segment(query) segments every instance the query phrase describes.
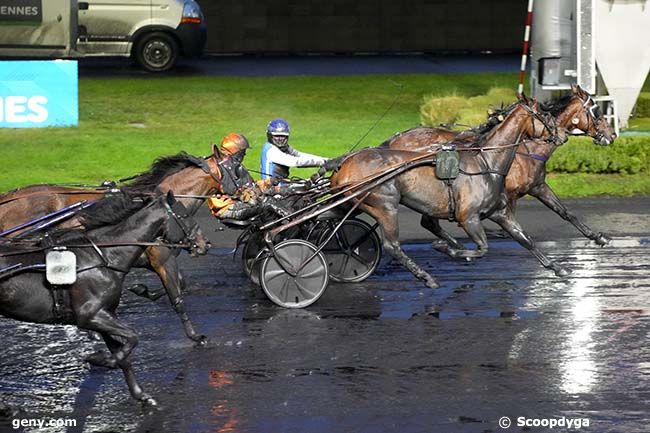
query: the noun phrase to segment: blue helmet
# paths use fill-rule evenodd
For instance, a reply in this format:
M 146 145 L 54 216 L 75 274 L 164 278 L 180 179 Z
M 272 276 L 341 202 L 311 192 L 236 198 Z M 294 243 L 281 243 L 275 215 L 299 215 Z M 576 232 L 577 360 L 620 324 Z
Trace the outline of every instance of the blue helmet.
M 271 135 L 279 135 L 290 136 L 290 128 L 288 123 L 284 119 L 278 118 L 280 119 L 275 119 L 269 122 L 267 126 L 267 133 Z

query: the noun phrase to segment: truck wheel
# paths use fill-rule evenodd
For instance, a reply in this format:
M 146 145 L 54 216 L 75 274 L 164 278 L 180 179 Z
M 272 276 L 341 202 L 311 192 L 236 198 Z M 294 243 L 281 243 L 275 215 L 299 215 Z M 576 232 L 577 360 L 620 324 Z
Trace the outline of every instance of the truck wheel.
M 178 45 L 174 39 L 167 34 L 160 32 L 155 32 L 144 35 L 138 42 L 135 48 L 135 57 L 138 63 L 146 70 L 152 72 L 161 72 L 170 69 L 175 63 L 178 56 Z

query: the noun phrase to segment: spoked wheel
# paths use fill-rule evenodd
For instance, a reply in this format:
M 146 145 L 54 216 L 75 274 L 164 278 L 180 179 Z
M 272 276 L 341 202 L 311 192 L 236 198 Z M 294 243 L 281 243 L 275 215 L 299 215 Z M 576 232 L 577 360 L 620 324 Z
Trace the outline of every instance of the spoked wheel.
M 325 259 L 321 253 L 316 254 L 317 248 L 312 244 L 304 240 L 290 239 L 279 243 L 275 248 L 274 253 L 263 259 L 260 274 L 260 283 L 264 291 L 271 301 L 280 306 L 287 308 L 304 308 L 318 300 L 325 290 L 329 280 L 329 275 Z
M 323 248 L 322 252 L 326 259 L 331 279 L 340 282 L 359 282 L 364 280 L 372 274 L 380 262 L 382 250 L 380 238 L 374 229 L 364 221 L 356 219 L 351 219 L 345 221 L 336 233 Z M 322 244 L 330 236 L 336 225 L 330 225 L 321 232 L 318 245 Z
M 318 220 L 313 224 L 309 228 L 305 237 L 303 238 L 311 243 L 316 245 L 320 244 L 318 242 L 324 232 L 330 230 L 334 226 L 340 221 L 339 219 L 331 218 L 324 219 Z
M 259 278 L 262 261 L 262 257 L 267 250 L 266 246 L 263 239 L 263 233 L 259 232 L 260 233 L 253 233 L 247 240 L 242 249 L 242 254 L 241 258 L 242 262 L 242 268 L 252 282 L 258 285 L 261 283 Z

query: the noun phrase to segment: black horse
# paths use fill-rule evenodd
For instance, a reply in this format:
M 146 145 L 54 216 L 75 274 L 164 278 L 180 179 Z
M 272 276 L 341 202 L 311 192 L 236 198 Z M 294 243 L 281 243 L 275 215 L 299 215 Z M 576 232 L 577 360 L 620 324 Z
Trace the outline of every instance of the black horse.
M 148 196 L 159 190 L 163 192 L 173 191 L 192 216 L 204 202 L 204 196 L 219 192 L 232 193 L 232 191 L 223 191 L 221 183 L 221 160 L 214 154 L 206 158 L 198 158 L 182 152 L 178 154 L 156 159 L 149 170 L 135 177 L 131 182 L 121 186 L 121 190 L 127 194 Z M 114 193 L 113 188 L 102 187 L 91 189 L 53 185 L 33 185 L 0 196 L 0 231 L 8 229 L 30 220 L 40 217 L 84 200 L 92 201 Z M 187 336 L 199 344 L 205 344 L 207 340 L 205 336 L 196 332 L 181 300 L 181 294 L 185 285 L 176 260 L 177 251 L 158 246 L 151 246 L 133 266 L 151 270 L 159 276 L 171 303 L 182 323 Z M 130 288 L 136 294 L 156 300 L 163 292 L 151 293 L 146 286 L 139 284 Z M 78 223 L 76 218 L 64 221 L 63 226 L 69 227 Z
M 138 342 L 136 331 L 116 318 L 116 309 L 120 300 L 124 278 L 144 250 L 154 242 L 169 247 L 190 249 L 193 254 L 206 254 L 209 244 L 181 203 L 176 201 L 171 192 L 149 200 L 139 200 L 120 195 L 103 199 L 81 215 L 85 226 L 91 230 L 61 229 L 50 233 L 38 242 L 18 245 L 14 242 L 6 242 L 0 245 L 0 314 L 21 321 L 48 324 L 70 324 L 99 333 L 103 338 L 111 353 L 100 351 L 88 356 L 87 361 L 94 365 L 123 369 L 132 397 L 144 403 L 155 405 L 155 400 L 142 391 L 136 380 L 128 357 Z M 51 285 L 43 272 L 44 257 L 47 252 L 62 246 L 76 255 L 76 281 L 70 285 Z

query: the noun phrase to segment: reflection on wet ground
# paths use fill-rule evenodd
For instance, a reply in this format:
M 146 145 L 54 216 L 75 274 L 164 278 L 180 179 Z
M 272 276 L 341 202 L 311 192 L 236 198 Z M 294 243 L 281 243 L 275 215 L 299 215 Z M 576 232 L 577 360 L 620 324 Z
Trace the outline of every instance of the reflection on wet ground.
M 120 315 L 139 330 L 142 341 L 135 351 L 134 364 L 141 383 L 160 401 L 161 409 L 148 413 L 130 399 L 121 372 L 86 368 L 81 359 L 101 345 L 72 327 L 41 327 L 0 319 L 0 337 L 4 341 L 0 363 L 0 386 L 3 402 L 22 408 L 21 418 L 64 417 L 78 420 L 71 432 L 477 432 L 502 431 L 496 423 L 501 416 L 537 418 L 589 418 L 591 432 L 642 432 L 650 425 L 650 349 L 647 344 L 650 328 L 650 239 L 625 237 L 602 249 L 583 241 L 543 242 L 543 250 L 575 271 L 566 281 L 541 268 L 528 252 L 508 241 L 493 241 L 488 257 L 473 263 L 447 259 L 424 244 L 405 245 L 406 252 L 440 279 L 442 287 L 434 291 L 417 282 L 397 264 L 384 260 L 375 276 L 358 285 L 333 284 L 318 302 L 306 310 L 284 310 L 268 302 L 259 288 L 246 280 L 230 257 L 182 258 L 190 288 L 185 302 L 197 327 L 211 339 L 207 347 L 195 347 L 184 336 L 179 322 L 165 298 L 153 303 L 125 293 Z M 138 271 L 127 279 L 158 285 L 152 276 Z M 14 431 L 6 420 L 0 423 L 0 431 Z

